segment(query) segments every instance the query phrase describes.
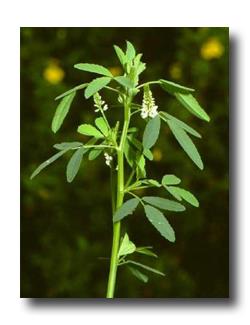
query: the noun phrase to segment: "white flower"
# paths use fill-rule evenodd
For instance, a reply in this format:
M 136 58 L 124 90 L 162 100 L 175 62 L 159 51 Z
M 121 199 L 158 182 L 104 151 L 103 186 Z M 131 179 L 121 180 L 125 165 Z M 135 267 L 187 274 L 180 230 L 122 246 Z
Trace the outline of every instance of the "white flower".
M 102 100 L 102 98 L 98 92 L 93 96 L 94 102 L 94 107 L 96 107 L 95 112 L 102 111 L 106 111 L 108 109 L 108 105 L 107 104 L 106 105 L 104 100 Z
M 152 93 L 148 85 L 144 87 L 143 102 L 142 101 L 141 117 L 144 119 L 148 117 L 153 118 L 158 114 L 158 110 L 157 112 L 158 107 L 159 106 L 155 105 L 155 101 L 152 95 Z
M 104 153 L 104 155 L 106 166 L 107 164 L 110 168 L 111 164 L 111 163 L 113 159 L 114 158 L 107 153 Z

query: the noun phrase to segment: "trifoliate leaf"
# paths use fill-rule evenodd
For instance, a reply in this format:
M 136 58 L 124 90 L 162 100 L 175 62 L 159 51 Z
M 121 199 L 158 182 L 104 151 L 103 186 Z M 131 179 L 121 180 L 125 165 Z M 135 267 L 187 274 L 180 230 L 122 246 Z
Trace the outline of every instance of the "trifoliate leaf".
M 134 86 L 134 85 L 130 79 L 124 76 L 118 76 L 113 79 L 115 80 L 120 84 L 126 88 L 126 87 L 129 88 L 133 88 Z

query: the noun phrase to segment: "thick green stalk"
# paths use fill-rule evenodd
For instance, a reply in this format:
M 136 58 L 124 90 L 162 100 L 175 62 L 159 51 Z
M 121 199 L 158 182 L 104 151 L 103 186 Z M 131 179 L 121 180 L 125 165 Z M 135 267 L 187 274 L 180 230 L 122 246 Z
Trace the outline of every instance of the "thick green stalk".
M 130 101 L 124 105 L 124 123 L 120 143 L 117 152 L 118 173 L 117 176 L 117 195 L 116 210 L 123 204 L 124 190 L 124 148 L 128 130 L 130 119 Z M 120 230 L 121 226 L 120 222 L 113 223 L 113 235 L 112 250 L 111 255 L 110 268 L 108 282 L 107 293 L 106 298 L 113 298 L 115 289 L 117 271 L 118 263 L 118 255 L 120 240 Z

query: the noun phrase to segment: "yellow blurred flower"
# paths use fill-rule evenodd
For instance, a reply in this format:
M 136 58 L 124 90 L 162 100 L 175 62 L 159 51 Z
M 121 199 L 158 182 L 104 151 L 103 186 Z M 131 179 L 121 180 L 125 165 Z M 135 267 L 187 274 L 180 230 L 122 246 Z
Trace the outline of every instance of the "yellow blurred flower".
M 223 55 L 224 51 L 224 47 L 222 43 L 218 40 L 219 39 L 214 37 L 209 39 L 201 46 L 200 53 L 202 58 L 206 60 L 209 60 L 219 58 Z
M 162 158 L 162 153 L 160 149 L 156 148 L 153 150 L 153 156 L 155 161 L 160 161 Z
M 44 79 L 46 80 L 50 83 L 55 85 L 56 84 L 60 83 L 63 79 L 65 74 L 63 69 L 60 67 L 56 61 L 51 61 L 45 69 L 44 68 L 43 75 Z
M 112 74 L 114 76 L 118 76 L 122 74 L 122 69 L 118 66 L 113 66 L 115 67 L 110 67 L 109 70 Z
M 175 62 L 177 63 L 172 64 L 169 69 L 169 71 L 171 78 L 176 79 L 181 79 L 182 75 L 182 71 L 181 66 L 179 62 Z

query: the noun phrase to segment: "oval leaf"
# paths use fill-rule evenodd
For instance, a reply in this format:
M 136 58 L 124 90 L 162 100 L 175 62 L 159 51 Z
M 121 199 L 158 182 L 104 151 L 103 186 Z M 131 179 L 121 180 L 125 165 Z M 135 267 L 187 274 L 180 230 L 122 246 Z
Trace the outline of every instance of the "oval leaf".
M 133 88 L 134 86 L 131 80 L 128 78 L 124 76 L 120 76 L 113 78 L 120 84 L 125 87 L 129 88 Z
M 123 65 L 126 63 L 126 57 L 124 53 L 121 48 L 116 45 L 114 45 L 114 48 L 118 58 L 119 58 L 120 63 Z
M 159 197 L 147 196 L 146 196 L 141 199 L 149 204 L 161 209 L 166 210 L 178 212 L 184 211 L 185 209 L 185 207 L 181 204 L 177 202 L 167 199 Z
M 198 132 L 188 125 L 182 121 L 171 115 L 165 112 L 162 112 L 161 110 L 160 115 L 166 123 L 168 121 L 166 120 L 171 120 L 176 123 L 179 127 L 183 129 L 187 132 L 198 138 L 201 138 L 201 136 Z
M 76 150 L 76 151 L 72 156 L 67 165 L 66 174 L 67 180 L 68 182 L 72 182 L 75 177 L 76 176 L 81 164 L 83 155 L 86 149 L 83 147 Z
M 93 126 L 89 124 L 83 124 L 78 127 L 77 132 L 78 132 L 84 135 L 96 137 L 94 138 L 103 138 L 103 134 L 97 129 Z
M 197 117 L 208 122 L 210 121 L 210 118 L 203 108 L 199 105 L 198 101 L 190 94 L 186 94 L 176 93 L 175 95 L 178 101 L 193 114 Z
M 150 119 L 145 128 L 143 136 L 143 145 L 144 149 L 150 149 L 156 142 L 159 136 L 160 130 L 160 126 L 161 124 L 159 115 L 158 115 L 152 119 Z
M 135 198 L 134 198 L 125 202 L 115 213 L 113 217 L 113 222 L 117 222 L 121 220 L 128 215 L 133 214 L 134 210 L 135 210 L 139 203 L 139 199 Z
M 83 145 L 83 143 L 79 142 L 65 142 L 61 143 L 53 145 L 53 147 L 59 150 L 63 150 L 68 149 L 66 150 L 74 149 Z
M 162 179 L 162 185 L 175 185 L 180 183 L 182 181 L 179 178 L 174 175 L 168 174 L 166 175 L 164 175 Z
M 103 117 L 98 117 L 100 118 L 95 119 L 95 123 L 96 125 L 99 129 L 104 135 L 105 136 L 107 137 L 109 133 L 109 129 L 106 122 Z
M 128 41 L 125 42 L 127 43 L 126 56 L 128 61 L 132 61 L 134 58 L 136 54 L 135 48 L 134 47 L 132 43 Z
M 97 92 L 106 86 L 111 80 L 111 78 L 107 77 L 100 77 L 95 79 L 90 82 L 85 90 L 85 98 L 87 99 L 89 98 Z
M 187 134 L 184 130 L 179 127 L 176 123 L 172 121 L 167 122 L 173 134 L 180 145 L 194 163 L 202 170 L 203 168 L 203 163 L 201 159 L 200 155 L 196 147 L 189 136 Z
M 74 90 L 73 92 L 63 98 L 57 107 L 56 110 L 55 114 L 53 118 L 51 127 L 53 132 L 56 133 L 60 128 L 65 118 L 68 113 L 69 109 L 74 98 L 76 93 Z
M 149 205 L 145 205 L 144 208 L 146 216 L 148 219 L 152 224 L 160 233 L 163 237 L 171 242 L 175 242 L 175 234 L 173 229 L 167 220 L 164 216 L 162 212 L 155 208 Z
M 89 153 L 88 158 L 89 160 L 93 160 L 97 158 L 103 151 L 105 149 L 92 149 Z
M 177 92 L 179 93 L 188 94 L 195 91 L 194 89 L 186 87 L 183 86 L 170 81 L 161 79 L 160 81 L 161 85 L 162 88 L 169 93 L 173 95 L 174 94 Z
M 78 63 L 80 64 L 75 64 L 74 67 L 80 70 L 81 70 L 94 73 L 103 75 L 109 77 L 113 77 L 112 73 L 106 68 L 100 65 L 95 64 L 83 63 Z
M 192 205 L 196 207 L 199 207 L 199 203 L 195 196 L 190 192 L 182 188 L 178 187 L 171 186 L 167 186 L 166 189 L 174 196 L 178 199 L 178 197 L 185 200 L 186 201 Z

